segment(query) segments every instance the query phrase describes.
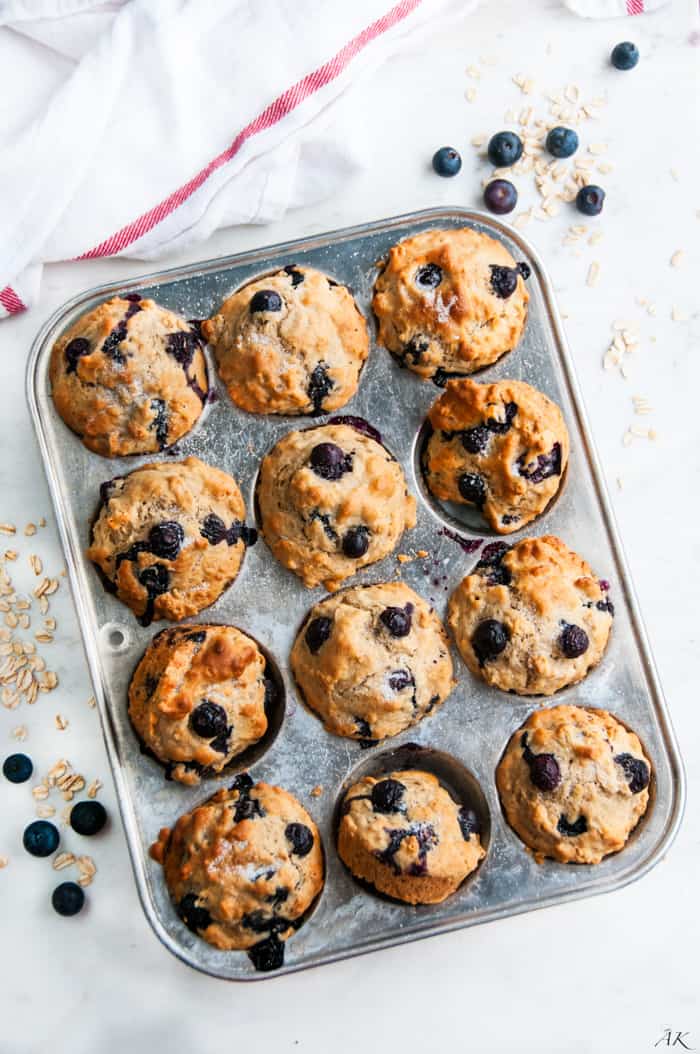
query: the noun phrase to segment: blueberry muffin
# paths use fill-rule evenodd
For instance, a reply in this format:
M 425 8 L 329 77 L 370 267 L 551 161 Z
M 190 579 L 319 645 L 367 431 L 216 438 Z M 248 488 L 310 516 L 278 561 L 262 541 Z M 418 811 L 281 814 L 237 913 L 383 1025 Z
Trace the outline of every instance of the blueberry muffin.
M 312 607 L 295 641 L 291 654 L 291 667 L 305 701 L 321 718 L 327 730 L 337 735 L 372 741 L 397 734 L 440 706 L 452 690 L 452 663 L 445 631 L 435 611 L 409 587 L 400 582 L 348 588 Z
M 508 250 L 499 241 L 470 228 L 446 230 L 429 230 L 409 238 L 392 247 L 376 281 L 372 306 L 378 322 L 378 342 L 396 356 L 400 363 L 425 378 L 433 378 L 439 385 L 450 375 L 466 375 L 492 363 L 518 344 L 525 326 L 529 298 L 523 281 L 529 277 L 530 269 L 525 263 L 516 264 Z
M 206 338 L 214 347 L 219 373 L 234 403 L 245 411 L 264 414 L 318 414 L 342 407 L 357 391 L 360 371 L 368 355 L 369 341 L 366 322 L 349 290 L 318 270 L 290 265 L 282 270 L 255 280 L 237 291 L 222 305 L 220 312 L 201 326 Z
M 356 877 L 370 883 L 382 893 L 410 904 L 443 902 L 474 871 L 486 853 L 481 844 L 478 818 L 473 810 L 456 804 L 434 775 L 423 771 L 405 770 L 392 773 L 378 780 L 368 775 L 350 788 L 344 798 L 338 836 L 338 851 L 341 859 Z
M 287 433 L 262 460 L 256 494 L 262 534 L 276 558 L 287 568 L 299 576 L 308 588 L 322 584 L 332 591 L 362 567 L 380 560 L 394 549 L 404 530 L 415 525 L 415 500 L 408 493 L 400 465 L 379 442 L 348 424 L 330 424 L 310 429 Z
M 516 531 L 543 511 L 559 488 L 569 455 L 568 432 L 559 407 L 542 393 L 524 382 L 510 380 L 481 384 L 468 379 L 449 381 L 444 393 L 431 408 L 428 418 L 432 430 L 424 454 L 424 474 L 429 491 L 439 500 L 475 506 L 494 530 L 503 534 Z
M 287 790 L 261 782 L 254 783 L 246 772 L 236 778 L 229 789 L 222 789 L 202 804 L 180 817 L 172 830 L 164 828 L 150 851 L 153 858 L 163 865 L 166 884 L 178 915 L 190 930 L 220 950 L 247 950 L 257 970 L 270 970 L 283 966 L 284 943 L 296 930 L 323 887 L 325 859 L 317 826 L 299 802 Z
M 507 821 L 538 859 L 547 857 L 566 863 L 598 863 L 607 855 L 621 850 L 647 808 L 649 799 L 650 765 L 637 736 L 622 725 L 609 712 L 562 705 L 533 713 L 511 739 L 497 769 L 497 784 Z
M 195 614 L 214 602 L 238 574 L 246 546 L 256 541 L 256 531 L 244 525 L 245 507 L 238 485 L 232 477 L 192 456 L 181 462 L 152 463 L 102 484 L 100 491 L 101 506 L 93 526 L 88 556 L 102 572 L 104 584 L 135 612 L 143 626 L 155 619 L 179 620 Z
M 486 546 L 474 570 L 466 576 L 451 596 L 448 607 L 448 620 L 460 652 L 470 670 L 490 685 L 522 695 L 550 695 L 564 687 L 580 682 L 602 658 L 612 627 L 614 608 L 606 593 L 607 585 L 594 575 L 589 565 L 555 536 L 524 539 L 511 547 L 499 541 Z
M 208 394 L 206 365 L 196 324 L 135 293 L 115 297 L 84 314 L 54 345 L 50 365 L 50 377 L 54 404 L 61 417 L 91 451 L 109 457 L 157 452 L 176 442 L 190 430 L 199 417 Z
M 161 631 L 152 641 L 138 665 L 129 686 L 129 716 L 142 745 L 166 767 L 166 777 L 191 785 L 199 783 L 201 777 L 218 774 L 234 759 L 264 735 L 268 724 L 265 710 L 266 696 L 272 697 L 275 685 L 266 675 L 266 660 L 255 641 L 234 626 L 224 625 L 195 625 Z

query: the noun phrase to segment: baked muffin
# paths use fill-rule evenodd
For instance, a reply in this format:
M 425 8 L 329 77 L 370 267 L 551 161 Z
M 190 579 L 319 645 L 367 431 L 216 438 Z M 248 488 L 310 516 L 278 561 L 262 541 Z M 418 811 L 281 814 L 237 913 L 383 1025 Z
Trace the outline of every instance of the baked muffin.
M 431 408 L 428 417 L 432 430 L 424 452 L 424 475 L 429 490 L 439 500 L 475 506 L 494 530 L 503 534 L 516 531 L 542 513 L 559 488 L 569 455 L 568 432 L 559 407 L 542 393 L 524 382 L 510 380 L 481 384 L 468 379 L 449 381 L 444 393 Z
M 471 228 L 445 230 L 429 230 L 411 237 L 392 247 L 376 281 L 372 306 L 378 322 L 378 342 L 396 356 L 400 363 L 423 377 L 443 383 L 447 376 L 469 374 L 494 362 L 518 344 L 525 326 L 529 298 L 524 283 L 531 271 L 525 263 L 516 264 L 510 253 L 500 242 Z
M 91 544 L 86 554 L 102 572 L 106 586 L 131 608 L 144 626 L 160 618 L 179 620 L 197 613 L 214 602 L 239 572 L 246 546 L 254 543 L 258 532 L 244 525 L 245 507 L 238 485 L 232 477 L 192 456 L 181 462 L 152 463 L 102 484 L 100 491 L 101 506 L 92 528 Z
M 324 877 L 323 852 L 318 828 L 301 804 L 286 790 L 260 782 L 254 784 L 248 773 L 238 775 L 228 790 L 224 788 L 202 804 L 180 817 L 172 830 L 164 828 L 150 851 L 152 857 L 163 865 L 166 884 L 178 914 L 187 927 L 215 947 L 224 950 L 247 950 L 257 970 L 273 970 L 283 965 L 284 943 L 300 925 L 322 888 Z
M 481 844 L 478 818 L 473 810 L 456 804 L 434 775 L 423 771 L 408 770 L 395 772 L 378 780 L 369 775 L 350 787 L 344 798 L 338 836 L 338 854 L 354 876 L 370 883 L 382 893 L 411 904 L 441 902 L 454 892 L 468 875 L 474 871 L 486 853 Z
M 208 394 L 206 365 L 196 325 L 149 299 L 132 293 L 112 298 L 79 318 L 53 347 L 50 365 L 50 377 L 54 404 L 61 417 L 91 451 L 109 457 L 157 452 L 176 442 L 190 430 L 199 417 Z
M 401 582 L 351 587 L 313 606 L 296 638 L 291 654 L 291 667 L 306 704 L 319 715 L 328 732 L 356 739 L 380 739 L 395 735 L 417 722 L 443 702 L 453 689 L 452 666 L 446 634 L 438 616 L 425 600 Z
M 369 351 L 369 341 L 366 322 L 349 290 L 318 270 L 291 265 L 275 273 L 256 279 L 235 292 L 221 307 L 219 313 L 201 326 L 206 338 L 214 347 L 219 373 L 234 403 L 246 411 L 264 414 L 318 414 L 342 407 L 357 391 L 360 371 Z
M 538 859 L 548 857 L 566 863 L 598 863 L 607 855 L 621 849 L 647 808 L 649 797 L 650 765 L 638 738 L 606 711 L 563 705 L 534 712 L 510 740 L 496 773 L 497 785 L 508 822 Z
M 554 535 L 524 539 L 510 547 L 500 541 L 486 546 L 477 565 L 452 594 L 448 607 L 448 620 L 460 652 L 470 670 L 490 685 L 522 695 L 548 695 L 580 681 L 600 662 L 611 632 L 614 609 L 606 593 L 608 586 L 596 578 L 588 564 Z
M 262 534 L 276 558 L 287 568 L 299 576 L 308 588 L 322 584 L 332 591 L 362 567 L 380 560 L 394 549 L 404 530 L 415 525 L 415 499 L 408 494 L 402 469 L 389 452 L 377 441 L 348 424 L 331 424 L 286 434 L 262 460 L 256 494 Z
M 272 696 L 275 690 L 273 683 L 266 675 L 266 660 L 255 641 L 234 626 L 224 625 L 190 625 L 162 631 L 154 638 L 141 659 L 131 680 L 128 695 L 130 720 L 143 746 L 166 767 L 166 777 L 191 785 L 199 783 L 201 777 L 218 774 L 235 758 L 264 735 L 268 724 L 265 710 L 266 696 Z

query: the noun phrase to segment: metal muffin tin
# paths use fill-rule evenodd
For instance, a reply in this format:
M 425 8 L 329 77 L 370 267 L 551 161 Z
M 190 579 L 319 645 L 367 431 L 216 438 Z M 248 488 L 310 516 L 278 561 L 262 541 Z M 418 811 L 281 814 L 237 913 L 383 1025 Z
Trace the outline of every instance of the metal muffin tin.
M 679 827 L 684 801 L 684 772 L 605 489 L 549 281 L 537 254 L 515 230 L 481 213 L 456 208 L 429 210 L 106 285 L 80 295 L 53 314 L 36 338 L 27 368 L 28 398 L 53 499 L 140 898 L 147 917 L 162 943 L 189 965 L 222 978 L 252 981 L 620 887 L 648 871 L 665 854 Z M 531 534 L 555 533 L 590 562 L 597 575 L 609 580 L 617 614 L 607 653 L 585 681 L 548 699 L 520 698 L 484 685 L 469 673 L 453 647 L 457 688 L 437 712 L 395 738 L 365 749 L 359 743 L 330 735 L 300 701 L 287 662 L 293 638 L 309 607 L 324 595 L 322 588 L 308 590 L 273 558 L 262 539 L 247 552 L 239 577 L 212 607 L 190 622 L 231 622 L 258 639 L 276 661 L 286 690 L 286 711 L 280 729 L 267 751 L 250 765 L 251 776 L 284 786 L 298 797 L 316 820 L 323 837 L 327 867 L 325 887 L 311 915 L 286 944 L 285 966 L 275 974 L 257 974 L 245 952 L 220 952 L 189 931 L 175 914 L 159 867 L 147 855 L 159 829 L 230 781 L 226 774 L 192 789 L 164 780 L 163 768 L 141 752 L 127 716 L 126 695 L 130 677 L 147 644 L 168 622 L 142 629 L 130 611 L 106 591 L 84 554 L 101 482 L 153 460 L 193 454 L 233 475 L 239 482 L 252 523 L 255 482 L 261 457 L 287 431 L 323 423 L 327 418 L 252 416 L 236 408 L 220 384 L 208 350 L 210 384 L 220 395 L 173 453 L 109 460 L 89 452 L 59 419 L 51 401 L 48 368 L 52 343 L 80 314 L 118 292 L 139 292 L 190 318 L 206 318 L 238 285 L 290 263 L 315 266 L 352 289 L 374 335 L 371 301 L 377 261 L 399 240 L 423 230 L 469 225 L 504 242 L 516 258 L 531 265 L 529 320 L 520 346 L 478 375 L 481 380 L 511 378 L 529 381 L 561 406 L 573 441 L 568 472 L 558 497 L 540 518 L 506 539 L 509 543 Z M 654 766 L 649 810 L 623 850 L 595 866 L 536 863 L 504 819 L 495 784 L 494 771 L 509 738 L 534 708 L 567 702 L 608 709 L 638 733 Z M 487 853 L 478 870 L 442 905 L 411 907 L 382 898 L 352 879 L 334 849 L 338 798 L 357 775 L 420 764 L 436 772 L 455 797 L 465 800 L 481 814 Z M 428 409 L 440 392 L 434 385 L 405 370 L 374 341 L 355 396 L 338 414 L 361 416 L 378 428 L 388 449 L 399 459 L 418 504 L 418 523 L 399 543 L 397 554 L 426 550 L 429 555 L 400 565 L 393 555 L 362 571 L 348 585 L 401 578 L 444 614 L 449 594 L 478 559 L 454 539 L 455 527 L 466 541 L 495 537 L 454 517 L 431 500 L 420 479 L 420 433 Z M 322 796 L 309 793 L 320 784 Z

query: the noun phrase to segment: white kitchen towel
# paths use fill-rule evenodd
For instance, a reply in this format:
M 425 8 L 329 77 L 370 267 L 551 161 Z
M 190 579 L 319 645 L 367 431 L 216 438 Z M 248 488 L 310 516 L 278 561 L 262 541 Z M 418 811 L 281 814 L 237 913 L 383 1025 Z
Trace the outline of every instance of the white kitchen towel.
M 0 318 L 22 310 L 37 299 L 43 262 L 115 255 L 152 259 L 206 238 L 217 227 L 270 221 L 294 206 L 309 204 L 336 192 L 360 165 L 350 110 L 340 102 L 357 78 L 376 68 L 407 41 L 475 8 L 476 0 L 153 0 L 0 0 L 0 63 L 4 86 L 0 98 Z M 586 16 L 594 5 L 602 15 L 617 0 L 568 0 Z M 624 8 L 643 6 L 640 0 L 620 0 Z

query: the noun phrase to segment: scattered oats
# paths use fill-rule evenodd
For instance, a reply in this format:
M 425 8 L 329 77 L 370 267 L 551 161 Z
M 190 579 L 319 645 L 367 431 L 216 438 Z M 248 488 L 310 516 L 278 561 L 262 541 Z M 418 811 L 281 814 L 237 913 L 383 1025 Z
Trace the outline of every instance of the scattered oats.
M 66 730 L 70 722 L 60 714 L 55 714 L 55 725 L 57 730 L 61 731 Z
M 21 614 L 18 619 L 20 628 L 24 629 L 28 629 L 30 625 L 30 617 L 26 614 Z
M 623 490 L 623 481 L 622 477 L 618 476 L 616 479 L 616 483 L 619 490 Z
M 569 102 L 573 103 L 577 102 L 579 98 L 580 92 L 579 88 L 573 84 L 568 84 L 564 92 L 564 96 Z
M 5 869 L 8 865 L 9 861 L 8 857 L 4 856 L 0 856 L 0 869 Z
M 498 64 L 498 58 L 493 55 L 483 55 L 478 58 L 482 65 L 494 66 Z
M 37 531 L 37 528 L 35 524 L 30 522 L 26 526 L 24 530 L 24 535 L 29 537 L 35 535 Z
M 51 634 L 44 632 L 35 633 L 35 638 L 38 642 L 43 643 L 49 643 L 53 642 L 54 638 Z
M 46 519 L 43 517 L 41 517 L 38 522 L 39 527 L 43 527 L 42 528 L 46 526 Z
M 70 824 L 70 816 L 72 811 L 72 807 L 73 806 L 69 805 L 64 807 L 60 815 L 60 819 L 62 824 L 66 826 Z
M 670 265 L 675 268 L 680 267 L 685 257 L 685 252 L 682 250 L 678 250 L 674 252 L 670 259 Z
M 35 598 L 41 598 L 46 592 L 49 586 L 50 582 L 49 578 L 43 578 L 39 585 L 35 588 L 34 593 Z
M 49 771 L 48 778 L 49 783 L 55 784 L 57 780 L 65 775 L 71 767 L 70 763 L 65 759 L 61 759 L 55 763 Z
M 75 861 L 75 855 L 69 852 L 62 852 L 55 857 L 52 863 L 53 870 L 61 870 L 72 865 Z
M 468 102 L 474 102 L 477 96 L 477 90 L 473 87 L 469 87 L 465 93 L 465 97 Z
M 28 728 L 24 725 L 19 725 L 14 728 L 11 733 L 12 737 L 16 740 L 22 742 L 26 740 L 28 736 Z
M 644 415 L 653 412 L 653 408 L 650 402 L 644 397 L 632 395 L 632 398 L 634 413 L 638 415 Z
M 32 569 L 35 575 L 37 576 L 41 575 L 43 568 L 42 562 L 39 557 L 35 555 L 31 555 L 29 558 L 29 562 Z
M 47 615 L 49 608 L 49 602 L 47 598 L 42 595 L 39 601 L 40 611 L 42 615 Z
M 44 683 L 47 687 L 48 690 L 53 690 L 58 684 L 58 678 L 57 674 L 53 671 L 46 671 L 46 674 L 44 678 Z
M 515 113 L 513 109 L 508 109 L 504 115 L 504 119 L 505 123 L 509 124 L 515 121 Z
M 397 555 L 397 559 L 399 563 L 403 564 L 408 563 L 413 561 L 413 557 L 407 554 L 401 553 Z
M 672 309 L 671 315 L 671 319 L 676 322 L 688 321 L 688 315 L 681 309 L 677 306 L 674 305 Z
M 590 236 L 588 240 L 588 244 L 592 246 L 599 243 L 603 237 L 603 231 L 594 231 Z
M 588 151 L 592 156 L 599 156 L 607 152 L 607 144 L 601 142 L 589 144 Z
M 607 174 L 611 173 L 614 169 L 614 165 L 608 162 L 600 162 L 597 166 L 597 171 L 601 174 Z
M 473 79 L 477 80 L 481 78 L 481 72 L 478 67 L 474 65 L 471 65 L 466 68 L 466 74 Z
M 560 211 L 560 206 L 555 200 L 550 198 L 546 200 L 543 204 L 543 208 L 549 217 L 554 217 L 558 215 Z
M 55 578 L 50 579 L 47 587 L 45 591 L 45 595 L 51 595 L 56 592 L 59 587 L 58 580 Z
M 418 558 L 423 559 L 427 558 L 429 556 L 429 552 L 427 550 L 421 549 L 419 551 L 418 549 L 416 554 Z
M 0 533 L 7 535 L 12 535 L 16 534 L 16 526 L 12 524 L 6 523 L 0 523 Z
M 680 175 L 677 169 L 675 168 L 670 168 L 669 172 L 672 177 L 676 182 L 680 182 Z
M 7 549 L 4 554 L 5 559 L 10 561 L 14 561 L 18 558 L 18 554 L 17 550 L 11 549 Z
M 515 228 L 522 228 L 526 226 L 531 221 L 532 217 L 532 209 L 525 212 L 520 214 L 515 218 L 514 223 Z
M 103 785 L 102 781 L 96 778 L 89 786 L 86 793 L 87 793 L 88 798 L 94 799 Z
M 623 445 L 628 446 L 633 442 L 635 438 L 640 438 L 652 441 L 656 441 L 657 437 L 657 433 L 653 428 L 645 429 L 633 426 L 629 426 L 623 437 Z
M 594 287 L 598 282 L 600 271 L 600 264 L 596 261 L 594 261 L 590 264 L 586 280 L 586 285 L 589 287 Z
M 95 863 L 90 856 L 78 856 L 75 861 L 79 873 L 78 884 L 85 887 L 91 883 L 97 870 Z
M 39 818 L 47 819 L 54 816 L 56 812 L 56 808 L 52 805 L 38 805 L 35 810 L 36 814 Z
M 64 800 L 71 801 L 75 793 L 82 791 L 85 786 L 85 781 L 83 777 L 77 773 L 69 772 L 62 776 L 56 780 L 56 785 L 62 793 Z
M 18 617 L 12 612 L 7 613 L 4 619 L 6 625 L 11 628 L 16 628 L 18 624 Z
M 42 783 L 32 788 L 32 794 L 35 800 L 46 800 L 49 796 L 49 788 L 46 784 Z
M 25 611 L 29 610 L 31 606 L 30 602 L 22 598 L 18 598 L 15 603 L 15 609 L 21 611 Z
M 94 695 L 90 696 L 87 702 L 88 707 L 93 708 L 97 707 L 96 706 L 96 700 Z
M 487 137 L 486 135 L 476 135 L 471 140 L 471 145 L 477 148 L 482 147 L 486 141 Z
M 46 629 L 53 632 L 56 628 L 56 622 L 55 618 L 46 618 L 44 624 Z
M 322 785 L 317 785 L 311 790 L 310 795 L 315 798 L 319 797 L 323 794 L 324 790 Z

